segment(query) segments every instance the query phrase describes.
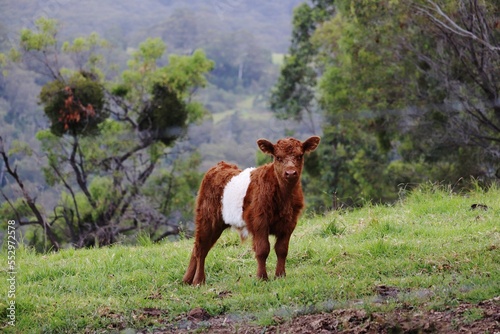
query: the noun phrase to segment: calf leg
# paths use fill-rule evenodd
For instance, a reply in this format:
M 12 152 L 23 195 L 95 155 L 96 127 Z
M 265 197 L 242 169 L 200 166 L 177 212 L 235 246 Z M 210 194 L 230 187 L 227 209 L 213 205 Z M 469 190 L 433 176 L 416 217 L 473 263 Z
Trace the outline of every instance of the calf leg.
M 219 238 L 226 226 L 222 223 L 218 224 L 212 224 L 200 225 L 204 227 L 206 226 L 209 228 L 202 228 L 198 227 L 196 233 L 194 246 L 188 268 L 183 278 L 183 281 L 188 284 L 199 285 L 205 283 L 205 272 L 204 267 L 205 263 L 205 259 L 209 251 Z
M 205 283 L 205 272 L 204 268 L 205 264 L 205 259 L 209 251 L 220 237 L 225 227 L 224 225 L 218 225 L 215 230 L 211 231 L 212 233 L 209 235 L 201 236 L 202 243 L 198 250 L 198 259 L 196 269 L 196 273 L 193 280 L 193 285 L 199 285 Z
M 277 236 L 275 247 L 275 251 L 277 256 L 277 262 L 275 276 L 278 277 L 283 277 L 286 275 L 285 270 L 285 265 L 288 252 L 289 242 L 291 235 L 292 234 L 285 234 Z
M 196 272 L 197 262 L 197 258 L 195 254 L 197 253 L 197 246 L 195 242 L 188 267 L 185 274 L 183 278 L 183 282 L 188 284 L 192 284 Z
M 257 271 L 257 277 L 266 281 L 268 278 L 266 267 L 266 261 L 270 251 L 270 245 L 268 237 L 268 234 L 254 234 L 253 239 L 253 246 L 255 253 L 257 261 L 258 266 Z
M 210 250 L 217 241 L 222 233 L 228 226 L 221 222 L 208 225 L 214 229 L 206 229 L 198 228 L 196 231 L 196 235 L 193 250 L 187 271 L 182 280 L 186 283 L 195 285 L 204 284 L 205 282 L 205 259 Z

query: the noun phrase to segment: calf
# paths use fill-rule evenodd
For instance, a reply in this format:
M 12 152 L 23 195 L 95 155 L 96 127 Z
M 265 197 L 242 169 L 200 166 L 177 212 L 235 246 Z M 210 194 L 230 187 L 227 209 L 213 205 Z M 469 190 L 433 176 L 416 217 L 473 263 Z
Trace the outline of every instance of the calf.
M 200 285 L 205 282 L 204 264 L 207 254 L 225 229 L 231 226 L 239 231 L 242 241 L 251 233 L 253 239 L 253 247 L 258 264 L 257 277 L 261 279 L 267 279 L 266 260 L 270 251 L 269 235 L 276 236 L 275 251 L 277 255 L 276 277 L 285 276 L 285 264 L 291 235 L 296 226 L 299 215 L 304 205 L 300 178 L 303 166 L 303 155 L 316 149 L 320 141 L 320 137 L 314 136 L 303 142 L 293 138 L 280 139 L 276 144 L 260 138 L 257 143 L 261 151 L 274 157 L 273 162 L 257 168 L 249 168 L 242 171 L 235 165 L 221 161 L 206 173 L 200 187 L 196 207 L 196 224 L 195 241 L 189 265 L 183 279 L 186 284 Z

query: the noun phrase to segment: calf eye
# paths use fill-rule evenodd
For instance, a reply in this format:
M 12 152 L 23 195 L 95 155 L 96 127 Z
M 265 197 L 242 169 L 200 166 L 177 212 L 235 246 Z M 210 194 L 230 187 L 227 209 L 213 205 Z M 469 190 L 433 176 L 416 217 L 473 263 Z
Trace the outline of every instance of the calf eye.
M 277 157 L 276 155 L 275 159 L 279 162 L 283 161 L 282 160 L 282 158 L 281 157 Z

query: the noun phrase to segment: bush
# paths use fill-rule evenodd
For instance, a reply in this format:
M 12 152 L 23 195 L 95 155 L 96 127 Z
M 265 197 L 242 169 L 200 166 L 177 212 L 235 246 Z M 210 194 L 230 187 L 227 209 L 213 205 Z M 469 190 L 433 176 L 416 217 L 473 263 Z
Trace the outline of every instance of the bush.
M 41 104 L 44 104 L 44 111 L 50 121 L 51 125 L 50 129 L 53 134 L 60 137 L 66 134 L 75 135 L 96 135 L 99 131 L 98 125 L 106 119 L 109 115 L 104 109 L 104 91 L 100 84 L 94 80 L 91 74 L 83 72 L 79 72 L 71 77 L 68 81 L 61 79 L 57 79 L 45 85 L 42 89 L 39 96 Z
M 139 127 L 140 131 L 149 131 L 155 140 L 159 140 L 168 146 L 176 140 L 183 132 L 187 126 L 186 122 L 188 118 L 188 111 L 186 107 L 186 103 L 179 98 L 177 93 L 168 87 L 157 83 L 153 88 L 153 97 L 151 102 L 147 105 L 138 119 Z

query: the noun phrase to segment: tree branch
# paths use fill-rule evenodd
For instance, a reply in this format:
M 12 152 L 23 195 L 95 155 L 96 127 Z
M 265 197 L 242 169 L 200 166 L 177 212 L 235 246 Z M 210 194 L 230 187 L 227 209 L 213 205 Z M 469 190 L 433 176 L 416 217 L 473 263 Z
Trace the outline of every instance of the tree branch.
M 18 185 L 22 192 L 27 204 L 37 219 L 38 224 L 42 226 L 54 249 L 54 250 L 59 251 L 60 247 L 57 241 L 57 237 L 56 236 L 47 222 L 45 218 L 36 206 L 35 202 L 28 192 L 25 188 L 24 185 L 17 172 L 17 167 L 15 167 L 13 171 L 10 165 L 9 160 L 4 148 L 3 141 L 2 137 L 0 135 L 0 153 L 2 156 L 6 170 L 7 170 L 8 174 L 12 176 Z
M 85 172 L 81 170 L 79 165 L 76 161 L 76 154 L 79 150 L 79 144 L 77 136 L 73 136 L 73 141 L 72 150 L 69 161 L 76 175 L 76 179 L 79 186 L 87 198 L 92 207 L 96 210 L 96 204 L 91 195 L 87 187 L 86 181 L 86 177 Z
M 166 237 L 172 235 L 178 235 L 180 231 L 180 228 L 177 226 L 173 226 L 172 229 L 165 232 L 158 237 L 152 242 L 156 242 L 155 243 L 159 242 Z
M 56 167 L 51 164 L 52 165 L 50 165 L 55 172 L 63 183 L 66 188 L 70 193 L 72 198 L 73 204 L 78 222 L 78 226 L 81 226 L 82 222 L 79 211 L 78 206 L 74 192 L 70 185 L 69 185 L 60 172 Z M 73 234 L 72 237 L 73 240 L 77 240 L 74 238 L 76 237 L 74 231 L 72 224 L 71 224 L 66 220 L 71 232 Z
M 0 191 L 2 195 L 2 196 L 6 201 L 10 207 L 11 207 L 13 211 L 16 216 L 18 222 L 22 221 L 21 220 L 21 217 L 18 211 L 13 205 L 9 199 L 1 189 L 0 187 Z M 1 142 L 1 138 L 0 136 L 0 140 Z
M 428 3 L 432 5 L 432 7 L 427 7 L 427 9 L 423 7 L 417 7 L 419 11 L 423 13 L 427 16 L 434 22 L 453 33 L 463 37 L 466 37 L 479 42 L 491 50 L 496 52 L 500 51 L 500 47 L 492 45 L 487 41 L 479 37 L 475 34 L 461 27 L 457 24 L 442 10 L 440 6 L 431 0 L 427 0 Z M 442 19 L 437 18 L 431 11 L 433 11 L 438 14 Z

